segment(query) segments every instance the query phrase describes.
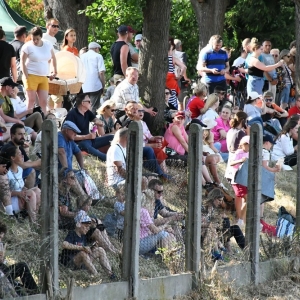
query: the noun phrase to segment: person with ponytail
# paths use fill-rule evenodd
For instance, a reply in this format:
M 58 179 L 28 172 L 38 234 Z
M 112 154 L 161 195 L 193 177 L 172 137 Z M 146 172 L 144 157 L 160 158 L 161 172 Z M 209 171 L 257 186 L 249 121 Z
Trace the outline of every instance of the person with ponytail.
M 267 66 L 262 62 L 259 59 L 260 54 L 261 56 L 262 50 L 262 46 L 254 36 L 251 40 L 250 45 L 250 50 L 252 51 L 252 55 L 247 59 L 248 63 L 248 69 L 244 71 L 249 75 L 247 83 L 247 93 L 249 96 L 250 92 L 256 91 L 260 96 L 261 95 L 263 91 L 264 81 L 264 72 L 268 72 L 276 69 L 277 68 L 282 66 L 283 62 L 283 60 L 281 60 L 277 63 L 273 65 L 269 65 Z

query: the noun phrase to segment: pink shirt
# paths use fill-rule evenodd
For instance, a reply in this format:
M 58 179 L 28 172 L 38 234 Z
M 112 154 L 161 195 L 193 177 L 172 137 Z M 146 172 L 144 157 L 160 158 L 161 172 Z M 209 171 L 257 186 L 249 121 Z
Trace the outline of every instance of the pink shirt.
M 153 224 L 153 221 L 147 209 L 143 208 L 141 208 L 140 213 L 140 239 L 144 238 L 151 234 L 151 233 L 148 227 L 149 225 Z
M 170 124 L 168 128 L 165 133 L 164 137 L 165 139 L 168 143 L 168 147 L 176 151 L 178 154 L 183 155 L 185 154 L 185 150 L 178 140 L 174 135 L 172 131 L 172 127 L 176 124 Z M 179 127 L 178 125 L 175 126 L 178 126 L 181 132 L 181 134 L 184 140 L 187 142 L 187 135 L 184 126 Z
M 224 120 L 220 117 L 214 120 L 218 123 L 217 124 L 213 129 L 212 127 L 211 131 L 214 135 L 214 142 L 218 142 L 221 143 L 221 147 L 220 151 L 224 153 L 228 152 L 227 146 L 226 139 L 220 139 L 220 130 L 225 130 L 223 131 L 228 132 L 230 128 L 229 121 L 222 121 Z

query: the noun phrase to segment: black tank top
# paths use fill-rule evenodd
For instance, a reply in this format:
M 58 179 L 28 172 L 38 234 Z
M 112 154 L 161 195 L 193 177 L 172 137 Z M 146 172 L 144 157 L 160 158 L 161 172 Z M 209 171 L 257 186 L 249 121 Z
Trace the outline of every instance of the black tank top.
M 261 77 L 265 76 L 262 74 L 265 72 L 261 70 L 255 67 L 256 66 L 250 66 L 252 67 L 248 67 L 248 75 L 260 77 Z
M 121 67 L 120 56 L 121 47 L 124 45 L 128 45 L 123 41 L 116 41 L 112 46 L 110 51 L 113 62 L 113 68 L 114 74 L 122 75 L 125 76 L 125 73 L 124 75 Z M 131 66 L 131 56 L 129 51 L 128 50 L 127 63 L 128 67 Z

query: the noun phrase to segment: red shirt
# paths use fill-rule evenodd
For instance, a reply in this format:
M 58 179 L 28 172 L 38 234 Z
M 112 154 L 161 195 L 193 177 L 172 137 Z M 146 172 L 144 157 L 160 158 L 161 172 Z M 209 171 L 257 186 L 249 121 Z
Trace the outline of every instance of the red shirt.
M 192 115 L 191 116 L 192 120 L 194 118 L 196 118 L 201 114 L 200 110 L 204 107 L 205 104 L 203 100 L 196 96 L 193 96 L 189 102 L 187 106 L 187 107 L 191 112 Z
M 62 49 L 68 51 L 72 53 L 77 56 L 79 56 L 79 53 L 77 48 L 75 47 L 71 47 L 67 45 Z
M 292 115 L 299 114 L 300 116 L 300 108 L 296 107 L 298 106 L 294 106 L 288 110 L 288 117 L 291 117 Z

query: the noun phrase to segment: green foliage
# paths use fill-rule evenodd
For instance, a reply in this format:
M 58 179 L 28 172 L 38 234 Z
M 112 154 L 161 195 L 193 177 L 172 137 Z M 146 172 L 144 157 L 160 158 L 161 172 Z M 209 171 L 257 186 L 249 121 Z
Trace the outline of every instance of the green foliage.
M 34 24 L 42 26 L 45 26 L 44 11 L 44 7 L 43 0 L 5 0 L 11 8 L 26 20 Z
M 295 12 L 294 3 L 289 0 L 231 0 L 230 6 L 228 8 L 225 17 L 224 36 L 225 44 L 238 50 L 241 46 L 241 41 L 246 38 L 257 37 L 261 42 L 266 38 L 271 39 L 273 47 L 281 49 L 288 48 L 291 41 L 295 39 Z

